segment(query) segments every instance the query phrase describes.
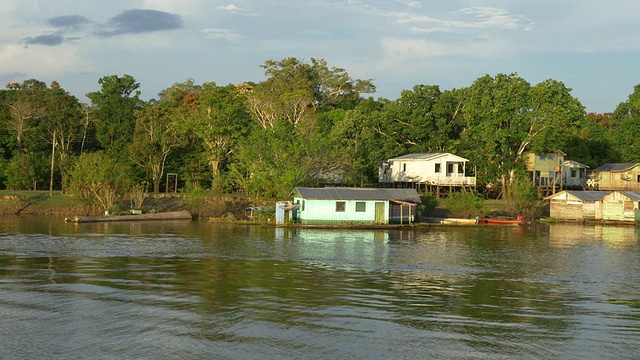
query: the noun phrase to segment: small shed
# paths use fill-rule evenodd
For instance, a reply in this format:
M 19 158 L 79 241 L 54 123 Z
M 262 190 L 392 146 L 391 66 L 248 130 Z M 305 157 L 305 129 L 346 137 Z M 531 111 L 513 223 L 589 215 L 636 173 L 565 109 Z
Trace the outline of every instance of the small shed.
M 294 220 L 298 223 L 305 224 L 332 224 L 336 225 L 359 224 L 409 224 L 413 222 L 417 213 L 417 206 L 422 203 L 416 189 L 360 188 L 336 187 L 319 188 L 297 187 L 292 193 L 293 201 L 292 205 L 297 207 Z
M 640 191 L 613 191 L 602 199 L 603 205 L 603 220 L 608 221 L 636 221 L 639 212 Z
M 578 221 L 599 220 L 603 219 L 602 199 L 611 193 L 610 191 L 577 191 L 565 190 L 545 198 L 550 201 L 550 214 L 551 218 L 563 220 L 574 220 Z

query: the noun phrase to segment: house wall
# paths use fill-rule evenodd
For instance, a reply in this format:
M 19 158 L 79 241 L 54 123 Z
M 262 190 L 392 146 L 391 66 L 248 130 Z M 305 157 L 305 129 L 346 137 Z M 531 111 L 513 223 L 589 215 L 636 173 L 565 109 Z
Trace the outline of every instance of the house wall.
M 605 171 L 597 172 L 597 185 L 600 190 L 629 190 L 636 191 L 640 190 L 640 167 L 636 167 L 626 172 L 611 172 Z
M 554 200 L 550 200 L 550 216 L 555 219 L 570 220 L 583 220 L 583 202 L 578 201 Z
M 384 218 L 383 223 L 388 223 L 389 219 L 389 201 L 359 200 L 314 200 L 298 198 L 294 198 L 294 203 L 301 205 L 297 213 L 299 223 L 306 224 L 376 224 L 375 203 L 381 201 L 384 205 Z M 345 201 L 345 212 L 336 212 L 336 201 Z M 361 212 L 356 212 L 356 202 L 365 202 L 365 211 Z
M 638 208 L 638 201 L 635 201 L 618 192 L 612 192 L 612 193 L 604 197 L 602 201 L 603 205 L 603 220 L 618 221 L 634 221 L 636 212 Z
M 559 178 L 564 160 L 564 155 L 555 153 L 549 153 L 537 155 L 538 154 L 530 153 L 526 155 L 525 164 L 525 168 L 536 185 L 541 185 L 545 186 L 553 184 L 555 179 Z
M 586 168 L 572 165 L 567 165 L 563 167 L 563 173 L 564 185 L 572 187 L 582 187 L 586 185 L 587 176 L 586 175 Z

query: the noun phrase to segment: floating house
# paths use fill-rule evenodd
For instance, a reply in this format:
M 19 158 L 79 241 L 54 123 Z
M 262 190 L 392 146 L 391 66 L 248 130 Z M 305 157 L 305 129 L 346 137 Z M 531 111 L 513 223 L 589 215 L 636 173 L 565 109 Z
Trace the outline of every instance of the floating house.
M 640 163 L 609 163 L 592 170 L 589 177 L 589 185 L 600 190 L 611 190 L 636 191 L 640 190 Z
M 640 212 L 639 208 L 640 196 L 640 191 L 614 191 L 602 198 L 603 208 L 603 221 L 629 222 L 640 221 Z
M 564 220 L 588 221 L 603 220 L 603 198 L 611 193 L 610 191 L 577 191 L 565 190 L 544 198 L 550 202 L 550 217 L 555 219 Z
M 334 187 L 319 188 L 297 187 L 292 193 L 293 201 L 287 208 L 293 212 L 291 219 L 296 223 L 314 225 L 324 224 L 341 225 L 372 224 L 411 224 L 417 216 L 417 206 L 422 203 L 416 189 L 391 189 Z

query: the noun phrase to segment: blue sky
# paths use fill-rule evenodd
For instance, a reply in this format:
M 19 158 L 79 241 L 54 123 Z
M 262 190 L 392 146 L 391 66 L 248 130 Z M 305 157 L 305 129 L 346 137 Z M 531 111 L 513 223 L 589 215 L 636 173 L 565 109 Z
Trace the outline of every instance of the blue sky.
M 442 90 L 465 87 L 481 76 L 516 73 L 533 85 L 550 78 L 563 82 L 590 112 L 610 112 L 631 93 L 640 80 L 640 33 L 639 28 L 640 0 L 488 0 L 482 1 L 430 0 L 112 0 L 0 0 L 0 83 L 34 78 L 45 82 L 58 81 L 62 87 L 83 101 L 87 92 L 99 90 L 98 78 L 108 75 L 131 75 L 140 83 L 143 99 L 148 100 L 173 84 L 192 78 L 199 84 L 214 81 L 219 85 L 264 80 L 262 65 L 265 61 L 294 57 L 307 61 L 313 57 L 325 59 L 329 66 L 345 69 L 352 78 L 372 79 L 377 88 L 374 97 L 397 98 L 403 90 L 418 84 L 439 85 Z

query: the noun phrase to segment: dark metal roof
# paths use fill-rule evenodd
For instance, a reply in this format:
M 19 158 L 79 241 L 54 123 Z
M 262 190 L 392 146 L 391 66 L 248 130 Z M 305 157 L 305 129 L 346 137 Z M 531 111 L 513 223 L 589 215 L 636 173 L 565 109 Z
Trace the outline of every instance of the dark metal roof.
M 565 190 L 550 196 L 545 197 L 545 200 L 549 200 L 557 197 L 562 194 L 568 194 L 582 201 L 598 201 L 607 195 L 608 195 L 613 191 L 589 191 L 569 190 Z
M 640 201 L 640 191 L 619 191 L 619 193 L 634 201 Z
M 626 171 L 640 164 L 638 163 L 608 163 L 592 170 L 594 172 L 609 171 L 613 172 L 620 171 Z
M 421 204 L 420 197 L 415 189 L 375 188 L 359 188 L 337 187 L 316 188 L 298 187 L 294 190 L 304 199 L 326 200 L 391 200 L 407 202 L 417 204 Z

